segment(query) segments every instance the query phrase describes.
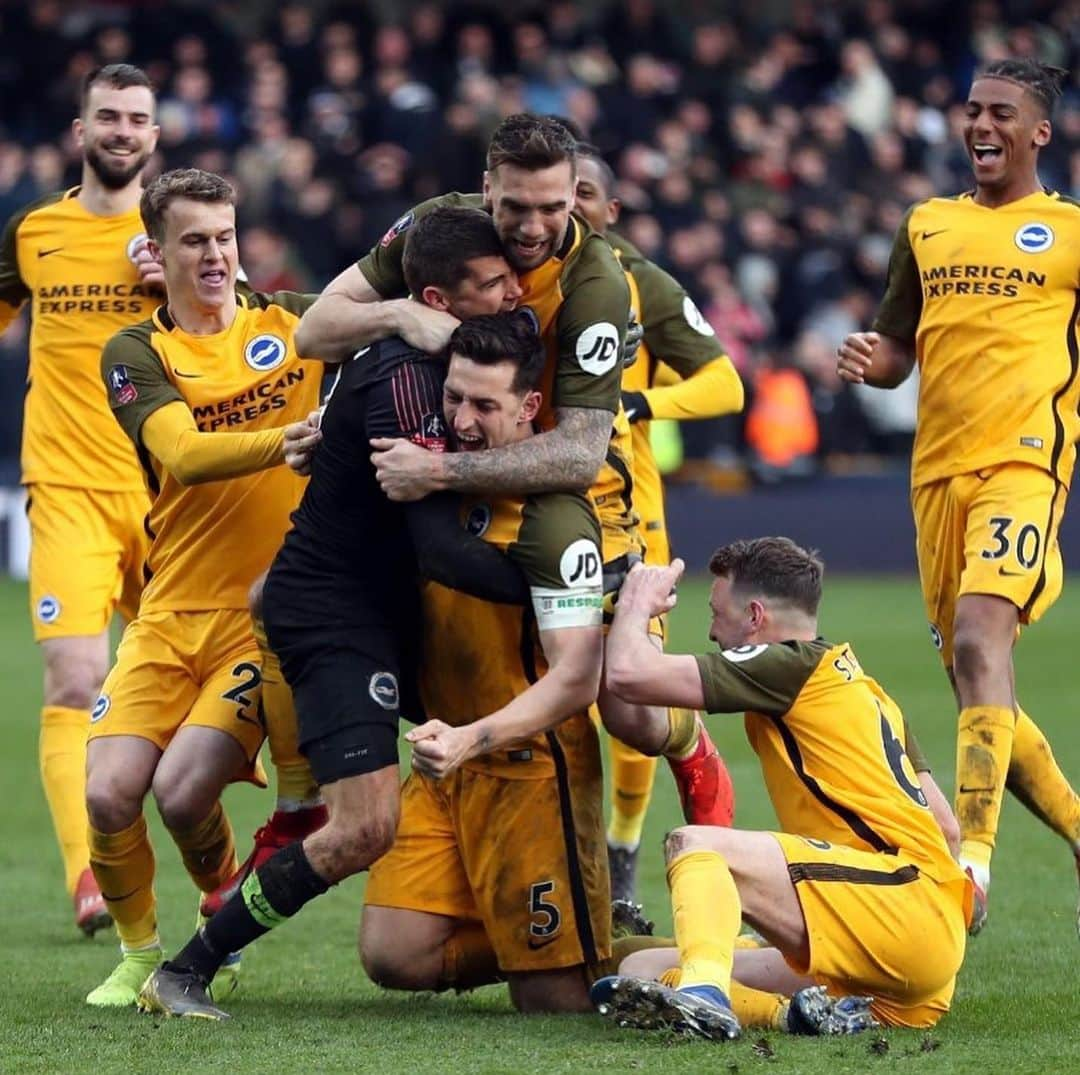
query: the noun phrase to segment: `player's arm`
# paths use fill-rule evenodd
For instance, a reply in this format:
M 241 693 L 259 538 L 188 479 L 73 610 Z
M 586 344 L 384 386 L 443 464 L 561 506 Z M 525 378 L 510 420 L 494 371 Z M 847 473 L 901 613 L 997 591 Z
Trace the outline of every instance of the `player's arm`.
M 295 339 L 298 354 L 307 358 L 320 358 L 329 362 L 341 362 L 374 341 L 397 335 L 416 348 L 427 353 L 436 353 L 444 348 L 458 322 L 451 316 L 408 300 L 402 263 L 407 229 L 414 221 L 439 205 L 461 197 L 453 195 L 439 199 L 430 199 L 399 218 L 376 245 L 357 263 L 348 267 L 335 278 L 301 320 Z
M 550 730 L 572 714 L 585 710 L 597 698 L 603 650 L 599 588 L 597 587 L 595 625 L 540 631 L 540 639 L 549 667 L 545 674 L 505 706 L 473 723 L 454 728 L 440 720 L 431 720 L 407 733 L 406 738 L 413 744 L 413 767 L 435 778 L 445 777 L 469 759 Z
M 550 494 L 526 504 L 521 530 L 512 548 L 530 579 L 533 608 L 548 670 L 527 689 L 498 710 L 469 725 L 454 728 L 437 719 L 428 722 L 407 735 L 414 748 L 413 766 L 435 777 L 445 776 L 465 760 L 547 731 L 574 713 L 583 712 L 597 697 L 602 659 L 602 577 L 599 524 L 591 504 L 584 497 Z
M 623 581 L 614 610 L 614 618 L 607 637 L 605 666 L 607 688 L 619 697 L 631 703 L 676 706 L 697 709 L 704 709 L 704 688 L 695 658 L 690 655 L 663 653 L 649 639 L 649 623 L 652 618 L 670 610 L 675 603 L 674 589 L 686 565 L 677 558 L 667 567 L 646 567 L 640 564 L 634 566 Z
M 295 342 L 298 354 L 305 358 L 315 358 L 334 363 L 344 361 L 372 342 L 398 335 L 418 349 L 434 353 L 444 348 L 458 321 L 450 315 L 424 306 L 407 298 L 385 298 L 370 284 L 358 265 L 352 265 L 339 274 L 327 287 L 303 317 L 296 331 Z
M 467 532 L 460 521 L 460 499 L 454 494 L 445 494 L 405 505 L 405 519 L 421 575 L 446 586 L 495 603 L 524 604 L 528 602 L 528 588 L 521 570 L 496 547 Z M 442 413 L 442 382 L 432 362 L 406 362 L 389 377 L 372 386 L 364 398 L 367 431 L 408 444 L 423 455 L 439 455 L 449 450 L 444 432 L 434 437 L 425 427 L 425 420 Z
M 496 547 L 470 533 L 462 526 L 460 516 L 461 498 L 456 494 L 439 494 L 405 505 L 405 518 L 421 575 L 444 586 L 493 603 L 523 605 L 529 601 L 529 590 L 524 576 L 514 562 Z
M 139 436 L 141 443 L 181 485 L 192 485 L 239 477 L 276 466 L 284 462 L 284 427 L 252 432 L 203 432 L 199 430 L 186 403 L 174 401 L 165 404 L 148 415 L 142 423 Z
M 4 333 L 15 318 L 30 295 L 30 291 L 23 280 L 19 270 L 17 255 L 17 228 L 25 217 L 25 212 L 14 215 L 7 223 L 0 238 L 0 336 Z
M 595 481 L 611 435 L 613 412 L 580 408 L 556 408 L 556 428 L 510 445 L 481 452 L 441 454 L 425 453 L 407 442 L 373 438 L 373 462 L 381 488 L 392 501 L 411 501 L 437 491 L 457 491 L 497 496 L 530 494 L 549 491 L 584 492 Z
M 731 413 L 738 413 L 743 409 L 745 394 L 741 379 L 727 356 L 722 354 L 686 377 L 668 385 L 658 385 L 640 392 L 624 392 L 622 396 L 624 407 L 631 422 L 652 419 L 692 420 L 709 418 Z
M 169 380 L 141 325 L 120 332 L 107 343 L 102 353 L 101 368 L 113 413 L 136 447 L 147 451 L 182 484 L 186 485 L 241 476 L 284 462 L 283 430 L 279 428 L 252 433 L 203 433 L 198 429 L 188 404 Z
M 837 372 L 841 379 L 854 384 L 865 384 L 881 388 L 896 388 L 909 376 L 916 362 L 915 340 L 922 309 L 922 289 L 918 266 L 910 240 L 911 217 L 917 206 L 913 206 L 904 216 L 897 232 L 890 257 L 885 295 L 869 332 L 854 332 L 845 337 L 838 349 Z
M 631 421 L 661 418 L 681 420 L 707 418 L 742 411 L 745 395 L 741 379 L 709 324 L 681 285 L 669 274 L 652 263 L 637 256 L 630 259 L 629 267 L 639 292 L 645 344 L 651 354 L 678 375 L 662 383 L 659 378 L 643 391 L 623 393 L 623 404 Z

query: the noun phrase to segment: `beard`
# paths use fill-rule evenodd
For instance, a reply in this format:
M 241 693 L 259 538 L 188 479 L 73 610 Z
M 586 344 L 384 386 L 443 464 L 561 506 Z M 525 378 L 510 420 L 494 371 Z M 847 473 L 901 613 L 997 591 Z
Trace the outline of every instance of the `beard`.
M 111 190 L 120 190 L 126 187 L 144 168 L 151 154 L 148 150 L 131 157 L 125 165 L 118 167 L 118 162 L 104 156 L 96 146 L 86 150 L 85 159 L 102 185 Z

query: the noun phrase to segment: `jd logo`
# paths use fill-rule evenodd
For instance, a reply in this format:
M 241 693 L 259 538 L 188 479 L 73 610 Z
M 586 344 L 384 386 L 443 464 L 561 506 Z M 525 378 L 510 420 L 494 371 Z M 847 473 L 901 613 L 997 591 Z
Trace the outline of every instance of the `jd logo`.
M 599 552 L 594 542 L 584 538 L 571 543 L 563 553 L 560 562 L 560 574 L 566 586 L 586 586 L 598 583 L 601 575 L 601 561 Z
M 596 376 L 606 373 L 613 368 L 618 359 L 619 337 L 615 326 L 609 322 L 601 322 L 591 326 L 583 331 L 578 338 L 576 346 L 576 354 L 580 367 L 586 372 Z

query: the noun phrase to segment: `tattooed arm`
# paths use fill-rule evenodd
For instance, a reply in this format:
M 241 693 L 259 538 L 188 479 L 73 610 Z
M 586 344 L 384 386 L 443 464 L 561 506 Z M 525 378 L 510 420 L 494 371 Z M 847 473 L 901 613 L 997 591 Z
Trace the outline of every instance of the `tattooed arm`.
M 452 490 L 496 496 L 552 491 L 584 492 L 592 485 L 605 458 L 611 434 L 613 416 L 610 411 L 599 408 L 568 407 L 556 409 L 556 428 L 505 447 L 477 452 L 431 453 L 403 440 L 374 439 L 372 460 L 382 489 L 392 501 L 415 501 L 433 491 Z

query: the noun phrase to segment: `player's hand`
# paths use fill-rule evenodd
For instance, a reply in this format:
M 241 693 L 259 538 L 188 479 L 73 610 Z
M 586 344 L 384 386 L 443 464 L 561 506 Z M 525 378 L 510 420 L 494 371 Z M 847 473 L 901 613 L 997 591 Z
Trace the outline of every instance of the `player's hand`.
M 372 438 L 369 443 L 374 450 L 370 458 L 375 470 L 378 483 L 389 500 L 400 502 L 409 502 L 421 499 L 438 488 L 436 469 L 440 457 L 439 453 L 431 452 L 403 438 Z
M 854 332 L 846 336 L 837 351 L 837 374 L 843 380 L 852 384 L 864 384 L 866 371 L 871 367 L 873 360 L 873 352 L 881 340 L 877 332 Z
M 393 304 L 397 334 L 409 345 L 425 353 L 433 354 L 443 351 L 449 343 L 450 337 L 461 322 L 448 313 L 431 308 L 413 300 L 391 300 Z
M 317 446 L 322 438 L 320 427 L 322 412 L 321 408 L 310 413 L 305 419 L 286 425 L 284 432 L 284 458 L 287 465 L 298 475 L 305 476 L 310 474 L 312 460 Z
M 631 366 L 636 362 L 639 348 L 644 336 L 644 327 L 632 313 L 624 340 L 622 355 L 623 364 L 624 368 Z
M 622 609 L 645 612 L 649 619 L 672 610 L 677 602 L 675 589 L 685 570 L 685 563 L 677 557 L 669 566 L 650 566 L 639 563 L 632 567 L 620 589 L 615 607 L 616 617 Z
M 149 290 L 164 294 L 165 283 L 163 266 L 153 255 L 149 249 L 148 242 L 144 241 L 134 249 L 131 255 L 131 259 L 139 275 L 140 283 Z
M 406 733 L 405 737 L 412 745 L 412 766 L 418 772 L 436 779 L 442 779 L 449 775 L 473 755 L 474 737 L 468 727 L 454 727 L 436 719 L 430 720 Z

